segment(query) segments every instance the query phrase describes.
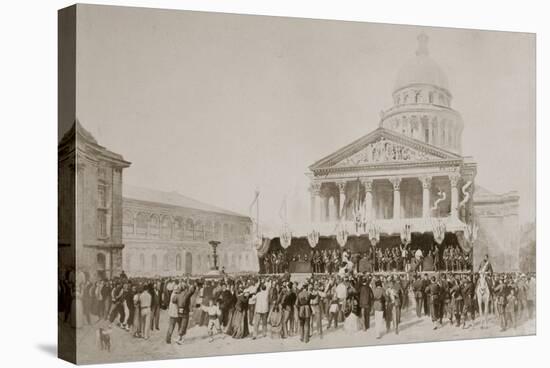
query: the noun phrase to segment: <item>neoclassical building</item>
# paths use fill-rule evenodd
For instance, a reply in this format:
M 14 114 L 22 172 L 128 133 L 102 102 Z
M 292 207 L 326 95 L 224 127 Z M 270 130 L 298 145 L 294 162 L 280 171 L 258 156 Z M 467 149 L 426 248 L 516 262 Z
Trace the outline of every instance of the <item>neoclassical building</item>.
M 394 237 L 409 232 L 416 234 L 431 234 L 433 239 L 452 239 L 467 248 L 473 246 L 475 268 L 484 254 L 489 254 L 497 269 L 518 270 L 519 244 L 519 231 L 518 214 L 519 196 L 514 192 L 497 195 L 475 184 L 478 167 L 473 158 L 462 154 L 462 134 L 464 126 L 460 113 L 452 108 L 453 97 L 445 73 L 429 55 L 426 34 L 418 37 L 418 48 L 415 55 L 398 72 L 392 95 L 394 105 L 380 114 L 379 128 L 309 166 L 311 202 L 311 222 L 322 236 L 334 236 L 339 231 L 348 235 L 364 236 L 368 244 L 373 237 Z
M 89 279 L 108 278 L 119 275 L 122 270 L 122 250 L 124 246 L 122 238 L 122 184 L 123 170 L 131 165 L 121 155 L 113 152 L 98 144 L 95 138 L 77 121 L 58 143 L 58 221 L 59 225 L 58 238 L 58 257 L 60 268 L 72 269 L 76 268 L 80 274 Z
M 257 271 L 258 263 L 251 241 L 252 222 L 249 217 L 219 208 L 184 196 L 175 192 L 165 192 L 133 186 L 125 185 L 123 189 L 123 239 L 125 246 L 123 253 L 123 266 L 126 273 L 131 276 L 164 276 L 188 274 L 205 274 L 213 266 L 212 251 L 209 241 L 214 240 L 220 241 L 218 248 L 218 266 L 223 268 L 228 272 Z

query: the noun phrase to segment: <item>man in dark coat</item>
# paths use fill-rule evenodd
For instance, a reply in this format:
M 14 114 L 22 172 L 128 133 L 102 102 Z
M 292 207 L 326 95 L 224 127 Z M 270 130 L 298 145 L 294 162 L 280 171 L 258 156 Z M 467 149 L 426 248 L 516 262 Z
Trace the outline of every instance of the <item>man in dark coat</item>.
M 294 305 L 296 301 L 296 295 L 292 288 L 292 282 L 288 282 L 285 290 L 281 293 L 280 300 L 280 304 L 283 311 L 283 315 L 282 328 L 281 336 L 283 339 L 289 336 L 289 331 L 292 331 L 293 327 L 294 309 Z
M 468 314 L 473 324 L 473 310 L 474 306 L 473 302 L 474 298 L 474 291 L 475 287 L 473 281 L 472 276 L 465 276 L 463 282 L 461 286 L 461 290 L 463 299 L 463 310 L 462 312 L 463 328 L 467 328 L 466 323 Z
M 177 342 L 179 344 L 183 344 L 184 337 L 187 331 L 189 320 L 190 306 L 191 296 L 195 293 L 196 289 L 196 284 L 191 286 L 185 286 L 184 290 L 180 293 L 175 296 L 175 300 L 178 308 L 178 315 L 181 319 L 181 323 L 179 333 L 179 338 Z
M 363 277 L 360 281 L 361 281 L 359 288 L 359 305 L 361 309 L 361 312 L 363 320 L 363 328 L 366 332 L 370 327 L 370 313 L 373 301 L 373 293 L 372 289 L 369 284 L 369 280 L 370 281 L 367 277 Z
M 301 290 L 298 295 L 297 300 L 298 312 L 297 310 L 299 320 L 300 328 L 300 341 L 307 343 L 309 342 L 310 334 L 310 321 L 312 313 L 310 304 L 310 300 L 312 296 L 308 290 L 308 284 L 303 284 Z
M 151 298 L 151 327 L 150 325 L 151 330 L 160 330 L 159 325 L 160 313 L 161 301 L 161 297 L 160 282 L 156 282 L 152 288 L 150 288 Z
M 424 301 L 424 295 L 425 285 L 423 280 L 417 275 L 414 276 L 414 281 L 412 285 L 412 288 L 414 293 L 416 308 L 416 314 L 418 318 L 421 318 L 422 314 L 422 308 Z
M 431 281 L 425 291 L 429 298 L 430 304 L 430 311 L 431 317 L 433 324 L 433 329 L 437 329 L 438 325 L 437 324 L 439 318 L 438 311 L 439 313 L 440 295 L 441 289 L 434 276 L 432 276 Z

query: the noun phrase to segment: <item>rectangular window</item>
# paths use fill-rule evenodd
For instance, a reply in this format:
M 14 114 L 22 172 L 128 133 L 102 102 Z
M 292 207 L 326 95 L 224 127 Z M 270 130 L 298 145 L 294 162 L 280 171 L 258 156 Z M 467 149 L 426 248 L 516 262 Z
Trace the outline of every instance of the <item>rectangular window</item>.
M 107 218 L 106 213 L 102 210 L 98 210 L 97 215 L 97 227 L 98 237 L 103 238 L 107 237 Z
M 98 207 L 102 208 L 106 208 L 107 206 L 107 202 L 106 187 L 103 185 L 99 185 L 98 188 Z

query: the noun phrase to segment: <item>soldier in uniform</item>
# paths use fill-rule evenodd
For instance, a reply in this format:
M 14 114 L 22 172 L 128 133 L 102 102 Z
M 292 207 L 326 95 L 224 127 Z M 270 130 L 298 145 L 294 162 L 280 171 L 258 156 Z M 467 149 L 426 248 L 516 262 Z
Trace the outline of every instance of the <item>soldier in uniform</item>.
M 464 305 L 460 282 L 458 278 L 453 278 L 452 283 L 450 290 L 456 322 L 456 327 L 460 327 L 461 316 L 464 306 Z

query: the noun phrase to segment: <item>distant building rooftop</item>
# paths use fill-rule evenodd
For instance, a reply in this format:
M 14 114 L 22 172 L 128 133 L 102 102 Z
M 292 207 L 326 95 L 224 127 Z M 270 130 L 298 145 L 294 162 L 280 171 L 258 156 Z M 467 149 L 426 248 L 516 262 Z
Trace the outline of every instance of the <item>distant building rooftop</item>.
M 177 192 L 166 192 L 132 185 L 124 184 L 123 187 L 123 197 L 129 199 L 163 204 L 180 207 L 227 215 L 234 216 L 244 217 L 248 218 L 248 216 L 235 212 L 224 209 L 184 196 Z

